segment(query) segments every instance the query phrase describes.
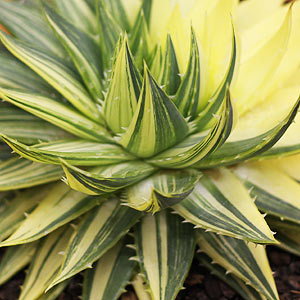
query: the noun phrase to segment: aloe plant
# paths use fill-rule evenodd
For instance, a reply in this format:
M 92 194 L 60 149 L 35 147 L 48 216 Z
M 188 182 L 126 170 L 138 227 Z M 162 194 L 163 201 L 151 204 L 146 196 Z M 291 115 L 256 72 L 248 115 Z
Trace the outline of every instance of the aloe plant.
M 1 151 L 0 176 L 0 246 L 8 247 L 0 265 L 0 283 L 4 283 L 26 265 L 30 264 L 19 300 L 48 300 L 57 298 L 73 276 L 84 270 L 83 300 L 118 299 L 128 284 L 132 284 L 140 299 L 173 300 L 182 288 L 197 246 L 200 251 L 195 257 L 240 293 L 244 299 L 279 299 L 265 250 L 265 244 L 273 244 L 300 255 L 300 157 L 299 122 L 298 118 L 300 83 L 300 6 L 298 2 L 288 6 L 277 0 L 222 1 L 152 0 L 98 0 L 8 1 L 0 0 L 1 41 L 3 45 L 0 54 L 0 116 Z

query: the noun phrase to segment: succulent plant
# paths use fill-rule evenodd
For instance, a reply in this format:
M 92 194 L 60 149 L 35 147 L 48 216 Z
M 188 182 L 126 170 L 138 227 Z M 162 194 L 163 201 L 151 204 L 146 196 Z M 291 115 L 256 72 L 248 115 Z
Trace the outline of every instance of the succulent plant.
M 198 246 L 197 259 L 239 292 L 244 299 L 279 299 L 265 250 L 265 244 L 273 244 L 300 255 L 300 156 L 300 131 L 298 117 L 300 82 L 300 6 L 298 2 L 286 6 L 279 0 L 250 0 L 239 3 L 235 0 L 98 0 L 8 1 L 0 0 L 1 43 L 0 64 L 0 127 L 1 140 L 0 147 L 0 246 L 8 247 L 0 265 L 0 283 L 4 283 L 21 269 L 30 264 L 19 300 L 56 299 L 69 282 L 71 277 L 83 271 L 83 300 L 117 300 L 128 284 L 132 284 L 139 299 L 173 300 L 182 287 Z

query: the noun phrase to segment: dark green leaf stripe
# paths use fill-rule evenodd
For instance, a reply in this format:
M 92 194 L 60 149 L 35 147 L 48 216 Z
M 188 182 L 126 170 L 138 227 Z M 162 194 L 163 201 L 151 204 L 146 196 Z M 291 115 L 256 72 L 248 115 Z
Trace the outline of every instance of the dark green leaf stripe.
M 85 271 L 83 287 L 83 291 L 82 300 L 104 300 L 108 299 L 113 300 L 117 300 L 124 290 L 126 285 L 128 284 L 132 277 L 133 273 L 137 266 L 136 262 L 129 259 L 135 255 L 135 251 L 127 247 L 126 244 L 127 240 L 126 239 L 120 242 L 101 257 L 94 268 Z
M 223 234 L 259 243 L 274 243 L 275 241 L 271 232 L 263 218 L 255 206 L 247 191 L 239 180 L 229 171 L 225 169 L 216 170 L 211 174 L 206 174 L 201 177 L 194 190 L 189 196 L 178 204 L 173 207 L 184 218 L 198 227 L 203 228 Z M 228 186 L 234 186 L 234 191 L 228 189 Z
M 147 67 L 145 65 L 144 75 L 145 77 L 139 101 L 138 106 L 128 129 L 122 136 L 119 143 L 124 146 L 128 151 L 133 153 L 140 157 L 149 157 L 166 149 L 182 140 L 188 133 L 188 127 L 186 122 L 173 103 L 159 86 L 151 75 Z
M 201 265 L 203 265 L 208 269 L 210 270 L 212 274 L 220 278 L 221 280 L 225 282 L 242 296 L 244 300 L 265 300 L 265 297 L 257 292 L 257 291 L 250 286 L 247 286 L 244 282 L 234 275 L 229 272 L 225 269 L 218 265 L 213 263 L 209 257 L 203 253 L 197 255 L 198 260 L 199 260 Z
M 181 218 L 164 210 L 154 215 L 148 215 L 142 219 L 141 223 L 137 227 L 136 239 L 137 251 L 143 273 L 149 286 L 152 299 L 159 300 L 174 300 L 177 294 L 182 287 L 186 275 L 188 271 L 194 254 L 195 240 L 193 229 L 190 224 L 183 224 Z
M 8 48 L 10 52 L 27 65 L 44 79 L 64 96 L 75 107 L 84 114 L 90 118 L 98 122 L 102 122 L 101 116 L 99 110 L 96 105 L 90 97 L 84 86 L 83 86 L 79 77 L 70 67 L 68 63 L 50 55 L 38 49 L 24 43 L 5 34 L 0 32 L 0 38 L 4 45 Z
M 46 289 L 50 283 L 56 275 L 62 262 L 63 258 L 63 252 L 67 246 L 68 242 L 73 231 L 72 228 L 63 227 L 52 233 L 45 239 L 41 241 L 36 252 L 32 261 L 21 292 L 19 299 L 22 300 L 31 300 L 36 299 L 44 294 Z
M 72 190 L 66 185 L 61 182 L 54 185 L 49 191 L 46 197 L 43 198 L 35 209 L 27 215 L 26 219 L 22 222 L 14 233 L 6 240 L 0 243 L 0 246 L 8 246 L 32 242 L 46 235 L 65 224 L 75 219 L 79 216 L 88 211 L 99 204 L 103 199 L 99 197 L 88 196 L 79 192 Z
M 155 168 L 145 163 L 137 161 L 126 163 L 119 163 L 121 164 L 92 168 L 88 172 L 63 162 L 63 166 L 67 179 L 67 183 L 71 188 L 87 194 L 94 195 L 114 192 L 120 189 L 128 186 L 141 180 L 155 172 Z
M 76 139 L 62 140 L 54 142 L 38 144 L 31 147 L 23 144 L 6 136 L 2 136 L 3 140 L 16 152 L 23 157 L 40 163 L 57 164 L 61 164 L 60 158 L 72 165 L 87 166 L 108 165 L 126 161 L 134 160 L 134 157 L 127 153 L 119 146 L 111 144 L 102 144 L 84 140 Z
M 229 237 L 216 235 L 211 233 L 198 232 L 197 237 L 198 246 L 217 263 L 237 276 L 250 285 L 262 294 L 269 300 L 279 300 L 279 297 L 277 293 L 275 284 L 267 258 L 265 250 L 263 246 L 250 243 Z
M 128 46 L 127 38 L 126 35 L 120 46 L 119 52 L 116 58 L 112 78 L 110 82 L 107 96 L 105 99 L 103 111 L 107 124 L 115 134 L 123 132 L 125 128 L 129 126 L 137 106 L 138 100 L 140 95 L 141 83 L 141 76 L 135 65 L 134 61 Z
M 204 159 L 197 163 L 195 167 L 204 168 L 208 168 L 217 166 L 234 164 L 251 158 L 258 155 L 271 148 L 283 135 L 291 124 L 295 117 L 299 108 L 300 102 L 300 96 L 288 116 L 276 126 L 267 132 L 256 137 L 251 138 L 239 141 L 228 142 L 226 143 L 216 151 Z
M 141 213 L 129 208 L 120 205 L 119 201 L 115 199 L 109 199 L 97 209 L 95 209 L 86 215 L 82 220 L 73 236 L 65 253 L 64 261 L 59 273 L 50 286 L 51 287 L 83 270 L 92 266 L 92 263 L 98 259 L 119 241 L 122 236 L 125 235 L 132 226 L 141 217 Z
M 197 165 L 198 167 L 198 162 L 202 160 L 211 153 L 223 144 L 228 137 L 231 131 L 233 122 L 233 114 L 229 92 L 227 88 L 227 96 L 225 100 L 220 114 L 215 116 L 216 122 L 213 128 L 208 132 L 203 132 L 189 136 L 187 139 L 172 148 L 172 149 L 165 151 L 149 160 L 149 162 L 160 167 L 175 168 L 182 168 Z
M 55 32 L 58 38 L 72 59 L 86 86 L 89 91 L 94 98 L 94 100 L 99 100 L 102 94 L 102 64 L 100 59 L 100 48 L 96 42 L 87 34 L 76 28 L 75 26 L 68 22 L 49 7 L 44 5 L 44 12 L 49 23 Z M 72 1 L 66 1 L 75 8 L 76 6 L 75 2 L 82 2 L 84 5 L 84 1 Z
M 280 243 L 278 246 L 283 249 L 294 254 L 298 256 L 300 256 L 300 239 L 299 234 L 298 232 L 294 233 L 283 232 L 279 232 L 276 234 L 276 238 Z
M 266 220 L 269 225 L 274 231 L 291 232 L 298 232 L 299 235 L 300 233 L 300 227 L 298 223 L 293 222 L 286 220 L 283 218 L 281 218 L 275 217 L 271 215 L 267 215 L 266 218 Z
M 30 187 L 54 181 L 59 180 L 63 174 L 63 171 L 61 167 L 52 165 L 46 165 L 18 158 L 12 158 L 1 163 L 0 164 L 0 191 L 12 190 L 17 189 L 23 188 Z
M 0 96 L 7 101 L 17 106 L 22 109 L 31 113 L 73 134 L 82 138 L 97 141 L 111 141 L 110 136 L 106 129 L 97 123 L 85 117 L 67 105 L 42 95 L 29 92 L 10 89 L 6 89 L 0 88 Z
M 8 146 L 7 144 L 0 142 L 0 164 L 3 161 L 8 160 L 8 159 L 13 157 L 14 156 L 11 150 Z
M 27 265 L 30 263 L 35 252 L 37 247 L 37 243 L 31 243 L 29 244 L 7 248 L 4 255 L 1 259 L 0 268 L 0 284 L 3 284 L 20 271 Z
M 37 300 L 57 300 L 63 292 L 70 282 L 70 280 L 66 280 L 53 288 L 49 291 L 41 295 Z
M 181 201 L 191 193 L 196 183 L 199 179 L 201 175 L 200 173 L 193 170 L 168 171 L 164 170 L 128 188 L 125 193 L 124 197 L 130 207 L 138 210 L 151 212 L 154 213 L 160 210 L 173 205 Z
M 12 34 L 21 40 L 35 46 L 36 47 L 42 49 L 59 57 L 66 57 L 66 53 L 45 21 L 42 17 L 38 9 L 31 6 L 16 2 L 10 3 L 6 1 L 0 1 L 0 23 L 4 25 Z

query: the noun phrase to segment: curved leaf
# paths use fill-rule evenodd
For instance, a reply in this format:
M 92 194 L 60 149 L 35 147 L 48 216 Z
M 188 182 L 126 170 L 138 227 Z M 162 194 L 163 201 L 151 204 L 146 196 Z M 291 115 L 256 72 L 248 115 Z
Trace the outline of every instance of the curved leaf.
M 196 185 L 194 191 L 185 199 L 173 207 L 177 212 L 189 222 L 193 223 L 197 228 L 204 228 L 208 230 L 242 239 L 259 243 L 275 243 L 275 240 L 263 217 L 257 209 L 247 191 L 240 180 L 231 172 L 224 168 L 220 168 L 204 174 Z
M 192 226 L 189 224 L 183 224 L 182 219 L 178 216 L 170 214 L 167 210 L 158 213 L 153 216 L 148 214 L 137 227 L 136 240 L 138 257 L 140 261 L 141 267 L 149 286 L 151 295 L 153 300 L 161 300 L 174 299 L 181 288 L 190 266 L 194 254 L 195 244 L 195 238 Z

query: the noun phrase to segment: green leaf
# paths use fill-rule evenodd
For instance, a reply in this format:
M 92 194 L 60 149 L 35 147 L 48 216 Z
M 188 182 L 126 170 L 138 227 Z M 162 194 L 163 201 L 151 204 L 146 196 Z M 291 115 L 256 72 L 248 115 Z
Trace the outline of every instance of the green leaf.
M 0 164 L 3 161 L 7 160 L 13 157 L 14 156 L 11 152 L 11 150 L 8 146 L 7 144 L 0 142 Z
M 47 143 L 43 143 L 32 146 L 28 146 L 6 136 L 0 134 L 4 141 L 16 152 L 23 157 L 37 162 L 51 164 L 61 164 L 60 158 L 68 163 L 74 165 L 86 166 L 109 165 L 125 161 L 133 160 L 135 158 L 128 154 L 119 146 L 111 144 L 104 144 L 78 139 L 70 139 Z
M 191 42 L 189 58 L 188 66 L 178 90 L 174 99 L 174 102 L 184 117 L 191 117 L 192 121 L 198 114 L 198 108 L 200 101 L 200 79 L 201 75 L 200 68 L 200 56 L 199 49 L 196 36 L 192 27 L 191 32 Z M 178 69 L 176 75 L 180 74 Z
M 63 263 L 59 273 L 53 281 L 48 289 L 83 270 L 91 267 L 93 262 L 97 260 L 119 241 L 122 236 L 126 234 L 133 224 L 134 225 L 141 216 L 141 213 L 135 210 L 121 206 L 118 200 L 114 199 L 110 199 L 98 208 L 93 210 L 84 217 L 72 237 L 68 247 L 66 250 Z
M 46 293 L 45 293 L 38 298 L 37 300 L 57 300 L 61 295 L 64 289 L 66 288 L 70 281 L 68 280 L 65 281 L 56 286 Z
M 266 298 L 261 294 L 260 294 L 254 289 L 250 286 L 246 285 L 243 281 L 220 266 L 216 264 L 215 265 L 208 256 L 202 253 L 196 256 L 200 262 L 200 264 L 204 265 L 206 268 L 210 270 L 213 275 L 215 275 L 220 278 L 220 279 L 226 283 L 242 296 L 244 300 L 265 300 Z
M 143 86 L 137 108 L 130 125 L 127 131 L 122 136 L 119 143 L 129 151 L 140 157 L 150 157 L 168 148 L 181 141 L 188 133 L 188 125 L 173 103 L 155 81 L 145 65 L 145 76 Z
M 152 1 L 154 0 L 142 0 L 142 8 L 145 16 L 146 22 L 147 20 L 147 25 L 150 26 L 151 11 L 152 7 Z
M 255 204 L 263 212 L 277 216 L 300 224 L 300 185 L 294 180 L 279 169 L 271 162 L 265 161 L 267 162 L 261 162 L 242 164 L 233 169 L 236 174 L 243 180 L 245 185 L 249 190 L 252 197 L 255 197 Z
M 181 81 L 179 74 L 179 69 L 174 46 L 170 35 L 168 33 L 167 38 L 166 48 L 165 52 L 162 65 L 161 66 L 161 71 L 159 76 L 158 81 L 168 95 L 175 95 L 177 91 Z M 176 104 L 176 102 L 174 99 L 174 103 Z M 187 116 L 184 113 L 183 116 Z M 180 109 L 178 111 L 182 112 Z
M 279 299 L 271 269 L 269 265 L 264 246 L 251 243 L 246 243 L 245 241 L 215 234 L 200 232 L 197 233 L 197 242 L 201 250 L 211 257 L 214 262 L 217 263 L 230 272 L 244 281 L 248 285 L 250 285 L 269 300 L 279 300 Z
M 103 109 L 106 122 L 110 128 L 115 133 L 120 133 L 129 126 L 137 106 L 141 87 L 141 76 L 134 63 L 130 50 L 128 46 L 127 37 L 125 37 L 122 42 L 118 55 L 114 64 L 113 74 L 110 83 L 107 96 L 105 100 Z
M 279 232 L 276 234 L 276 238 L 280 243 L 278 246 L 283 249 L 298 256 L 300 256 L 300 243 L 299 232 Z
M 64 96 L 76 108 L 88 117 L 101 123 L 101 116 L 99 110 L 96 105 L 90 97 L 84 86 L 83 86 L 79 77 L 68 65 L 65 61 L 24 43 L 5 34 L 0 31 L 0 36 L 1 40 L 11 53 L 27 65 Z
M 7 248 L 1 260 L 0 269 L 0 283 L 1 285 L 8 281 L 12 277 L 20 271 L 27 265 L 31 262 L 32 259 L 37 247 L 37 243 L 31 243 L 29 244 Z
M 72 137 L 69 133 L 53 125 L 30 114 L 24 111 L 6 103 L 0 103 L 0 134 L 8 135 L 13 138 L 17 139 L 22 142 L 29 144 L 52 141 Z
M 73 231 L 72 228 L 67 228 L 63 227 L 52 233 L 45 239 L 41 241 L 37 251 L 31 264 L 23 286 L 19 300 L 33 300 L 37 299 L 44 294 L 46 289 L 58 272 L 63 259 L 63 252 L 67 246 L 68 242 Z
M 125 191 L 124 196 L 129 206 L 138 210 L 152 212 L 154 213 L 160 210 L 173 205 L 181 201 L 191 193 L 196 183 L 200 177 L 200 173 L 193 170 L 190 170 L 186 170 L 170 171 L 164 170 L 130 187 Z
M 63 168 L 65 172 L 67 180 L 67 183 L 71 188 L 90 195 L 96 195 L 100 194 L 111 193 L 137 182 L 145 178 L 155 172 L 155 168 L 143 162 L 137 161 L 113 165 L 92 168 L 88 171 L 83 170 L 63 162 Z
M 101 79 L 103 70 L 101 61 L 99 58 L 100 47 L 90 36 L 73 25 L 60 16 L 53 10 L 44 4 L 44 9 L 45 15 L 51 27 L 52 27 L 58 38 L 72 59 L 86 86 L 95 101 L 99 100 L 102 96 L 102 84 Z M 87 9 L 88 5 L 83 0 L 79 0 L 64 1 L 60 0 L 59 3 L 63 2 L 68 8 L 72 7 L 74 11 L 84 9 L 80 7 L 84 4 Z M 81 20 L 88 20 L 83 17 L 81 18 L 79 24 L 85 24 Z M 81 15 L 76 14 L 77 18 Z M 91 105 L 88 108 L 93 109 Z M 95 106 L 94 108 L 95 112 L 97 109 Z M 95 113 L 94 117 L 98 117 Z M 72 9 L 68 11 L 72 12 Z M 97 25 L 96 18 L 95 20 Z
M 198 227 L 207 229 L 207 230 L 258 243 L 276 243 L 273 235 L 263 217 L 257 209 L 252 199 L 240 180 L 231 172 L 225 168 L 221 168 L 205 173 L 196 185 L 194 191 L 185 199 L 173 207 L 181 216 Z
M 224 100 L 222 109 L 219 114 L 214 116 L 216 120 L 214 127 L 208 132 L 206 131 L 191 135 L 186 139 L 172 148 L 148 160 L 152 164 L 162 167 L 171 168 L 183 168 L 195 165 L 195 163 L 198 167 L 198 162 L 202 160 L 211 153 L 223 144 L 231 132 L 233 120 L 233 114 L 230 97 L 229 90 L 227 90 L 227 96 Z
M 125 287 L 129 283 L 137 264 L 133 261 L 129 259 L 135 255 L 135 251 L 127 247 L 126 244 L 127 240 L 123 240 L 105 253 L 98 261 L 96 265 L 93 269 L 86 270 L 84 276 L 82 300 L 117 300 L 122 293 Z
M 56 5 L 61 15 L 71 23 L 76 25 L 80 29 L 88 33 L 93 34 L 97 34 L 97 19 L 95 13 L 94 14 L 95 4 L 93 8 L 89 6 L 88 1 L 84 0 L 71 0 L 67 1 L 61 0 L 55 0 Z
M 146 283 L 144 279 L 145 279 L 143 274 L 139 273 L 137 274 L 136 274 L 131 283 L 138 298 L 139 299 L 147 300 L 151 300 L 152 299 L 146 286 Z
M 16 158 L 12 158 L 8 160 L 0 163 L 0 191 L 12 190 L 17 189 L 30 187 L 54 181 L 59 180 L 63 174 L 63 170 L 58 166 L 50 165 L 46 165 L 29 161 L 25 159 Z
M 46 197 L 43 198 L 38 205 L 26 218 L 18 227 L 16 231 L 6 240 L 0 243 L 0 246 L 9 246 L 32 242 L 46 235 L 65 224 L 75 219 L 99 204 L 103 199 L 99 197 L 94 197 L 86 195 L 70 189 L 68 186 L 61 182 L 56 184 L 51 188 Z
M 101 51 L 101 55 L 104 65 L 104 69 L 107 69 L 111 67 L 111 58 L 113 55 L 116 43 L 122 30 L 121 29 L 112 16 L 107 8 L 107 6 L 104 2 L 104 0 L 97 0 L 97 7 L 98 29 Z
M 163 57 L 162 50 L 160 45 L 157 45 L 153 50 L 151 56 L 150 54 L 151 59 L 148 60 L 151 60 L 151 68 L 150 68 L 152 76 L 155 78 L 159 78 L 159 76 L 161 71 L 161 67 L 163 63 Z
M 97 141 L 110 141 L 112 140 L 105 128 L 93 121 L 83 116 L 72 108 L 60 102 L 42 95 L 25 91 L 21 91 L 17 90 L 0 88 L 0 96 L 5 100 L 19 107 L 20 108 L 33 114 L 40 118 L 45 120 L 73 134 L 82 138 Z
M 282 121 L 276 126 L 266 132 L 255 137 L 234 141 L 227 142 L 221 147 L 216 151 L 195 165 L 195 167 L 204 168 L 208 168 L 217 166 L 224 165 L 234 164 L 256 156 L 271 148 L 283 135 L 291 124 L 295 117 L 299 108 L 300 102 L 300 96 L 299 98 L 286 118 Z
M 1 1 L 0 6 L 0 23 L 4 25 L 14 36 L 25 42 L 29 44 L 45 51 L 51 53 L 56 56 L 63 58 L 68 56 L 43 18 L 39 10 L 23 3 L 18 3 L 15 1 L 10 3 L 6 1 Z
M 136 237 L 137 251 L 143 273 L 149 286 L 151 295 L 153 300 L 175 299 L 179 291 L 182 287 L 185 278 L 187 274 L 194 255 L 195 243 L 195 238 L 193 229 L 191 225 L 182 223 L 182 219 L 178 216 L 170 214 L 166 209 L 158 213 L 153 216 L 149 214 L 143 218 L 137 229 Z

